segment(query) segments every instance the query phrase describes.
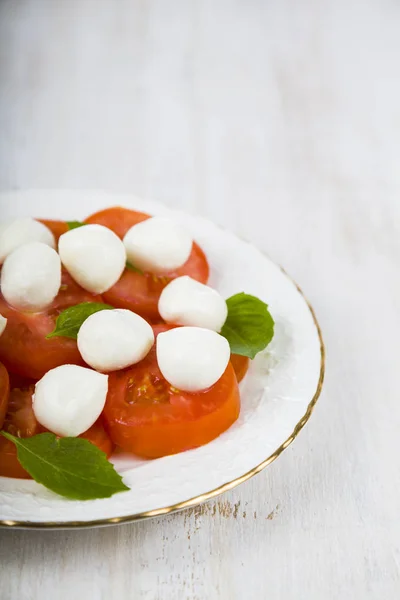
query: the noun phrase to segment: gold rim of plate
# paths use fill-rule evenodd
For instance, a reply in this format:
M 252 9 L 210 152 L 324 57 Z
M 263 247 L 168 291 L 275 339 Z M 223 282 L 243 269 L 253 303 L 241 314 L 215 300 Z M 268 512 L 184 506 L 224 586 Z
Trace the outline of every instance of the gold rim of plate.
M 281 267 L 284 274 L 291 279 L 298 291 L 303 297 L 311 313 L 318 334 L 320 345 L 320 372 L 317 387 L 304 415 L 296 425 L 292 433 L 274 452 L 258 465 L 241 476 L 210 491 L 170 506 L 125 516 L 85 521 L 73 521 L 39 522 L 8 520 L 0 520 L 0 527 L 39 529 L 61 529 L 88 528 L 133 522 L 169 514 L 195 506 L 220 495 L 232 489 L 245 482 L 260 472 L 280 456 L 280 455 L 294 440 L 310 418 L 322 389 L 325 373 L 325 348 L 320 327 L 313 308 L 306 298 L 302 290 L 296 282 L 288 276 L 285 270 Z

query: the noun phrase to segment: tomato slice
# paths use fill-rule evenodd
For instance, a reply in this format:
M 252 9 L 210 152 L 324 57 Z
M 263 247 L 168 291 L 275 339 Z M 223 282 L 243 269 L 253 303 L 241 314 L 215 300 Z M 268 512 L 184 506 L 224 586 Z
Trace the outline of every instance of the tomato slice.
M 0 441 L 0 476 L 5 477 L 23 479 L 31 479 L 31 477 L 27 471 L 22 467 L 18 460 L 17 455 L 16 446 L 10 441 L 1 436 Z
M 55 237 L 57 244 L 59 239 L 60 236 L 68 231 L 68 226 L 66 222 L 64 221 L 51 220 L 43 219 L 36 219 L 40 222 L 47 226 L 52 232 Z
M 204 253 L 195 243 L 191 255 L 186 264 L 174 272 L 162 277 L 147 273 L 139 273 L 126 269 L 117 283 L 111 288 L 103 294 L 104 301 L 113 306 L 119 308 L 125 308 L 133 311 L 152 322 L 157 322 L 161 318 L 158 311 L 158 303 L 160 295 L 165 286 L 173 279 L 182 275 L 189 275 L 205 284 L 208 278 L 208 265 Z
M 230 427 L 238 417 L 240 409 L 240 400 L 236 377 L 231 363 L 217 383 L 207 390 L 199 393 L 190 393 L 179 391 L 171 387 L 163 377 L 157 365 L 155 346 L 141 363 L 124 370 L 112 373 L 109 377 L 109 390 L 103 415 L 111 438 L 115 444 L 124 450 L 146 458 L 155 458 L 180 452 L 206 444 Z M 169 326 L 155 326 L 154 330 L 155 334 L 167 330 Z
M 111 207 L 92 214 L 85 221 L 85 223 L 92 224 L 99 224 L 109 228 L 117 234 L 122 239 L 131 227 L 149 218 L 148 214 L 143 213 L 121 207 Z
M 34 391 L 34 385 L 29 385 L 26 387 L 13 389 L 10 393 L 8 408 L 4 424 L 4 430 L 18 437 L 30 437 L 45 430 L 37 421 L 32 410 L 32 395 Z M 15 445 L 4 437 L 0 437 L 0 476 L 26 479 L 31 477 L 20 464 L 17 458 L 17 453 Z
M 156 322 L 160 320 L 160 316 L 158 312 L 158 302 L 161 292 L 168 283 L 173 279 L 183 275 L 188 275 L 204 284 L 208 281 L 209 273 L 209 266 L 204 253 L 198 245 L 194 242 L 191 254 L 187 262 L 180 268 L 161 277 L 148 273 L 142 273 L 126 269 L 117 283 L 103 295 L 104 301 L 115 307 L 129 309 L 139 314 L 151 322 Z M 112 229 L 122 239 L 127 231 L 134 225 L 149 218 L 147 214 L 119 207 L 113 207 L 94 214 L 87 218 L 85 222 L 100 224 Z
M 247 372 L 250 364 L 250 359 L 244 356 L 235 354 L 231 354 L 231 362 L 235 372 L 238 382 L 239 382 L 243 379 Z
M 9 391 L 10 385 L 9 376 L 7 370 L 4 365 L 0 362 L 0 430 L 1 430 L 4 422 L 8 404 L 9 396 Z
M 39 424 L 34 414 L 32 406 L 32 397 L 34 390 L 34 384 L 28 384 L 20 388 L 14 388 L 10 393 L 8 407 L 4 424 L 4 430 L 15 436 L 23 438 L 31 436 L 48 431 Z M 27 479 L 31 478 L 18 461 L 16 446 L 11 442 L 0 435 L 0 476 Z M 109 456 L 111 455 L 113 448 L 112 442 L 103 425 L 101 417 L 85 432 L 79 436 L 88 440 Z
M 64 271 L 60 292 L 50 307 L 41 313 L 24 313 L 11 308 L 0 294 L 0 313 L 9 320 L 4 332 L 0 337 L 0 359 L 11 373 L 36 380 L 40 379 L 48 370 L 63 364 L 73 364 L 84 365 L 75 340 L 62 337 L 46 339 L 47 334 L 54 330 L 56 318 L 61 311 L 70 306 L 83 302 L 91 301 L 102 302 L 101 296 L 94 296 L 77 285 L 68 274 Z
M 79 436 L 80 437 L 86 439 L 96 446 L 105 453 L 108 457 L 113 453 L 114 445 L 104 426 L 103 419 L 100 417 L 88 430 Z

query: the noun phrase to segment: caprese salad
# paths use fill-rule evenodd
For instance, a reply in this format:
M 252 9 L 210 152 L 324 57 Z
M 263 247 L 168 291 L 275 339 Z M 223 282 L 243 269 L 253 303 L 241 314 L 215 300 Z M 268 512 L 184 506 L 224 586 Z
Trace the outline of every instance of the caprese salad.
M 267 346 L 273 337 L 274 322 L 264 301 L 242 292 L 226 299 L 208 285 L 209 267 L 205 254 L 179 222 L 118 207 L 97 212 L 80 223 L 27 218 L 14 220 L 0 225 L 0 476 L 32 479 L 70 499 L 103 498 L 128 489 L 108 459 L 113 452 L 126 452 L 153 459 L 199 447 L 216 438 L 235 422 L 240 412 L 239 381 L 245 376 L 250 360 Z

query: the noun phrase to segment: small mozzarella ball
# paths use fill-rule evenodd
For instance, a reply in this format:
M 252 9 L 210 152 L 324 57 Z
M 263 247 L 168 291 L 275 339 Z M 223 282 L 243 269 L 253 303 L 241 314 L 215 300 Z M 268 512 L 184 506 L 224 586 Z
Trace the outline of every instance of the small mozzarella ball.
M 20 218 L 0 224 L 0 264 L 2 264 L 7 256 L 14 250 L 24 244 L 32 242 L 40 242 L 49 246 L 55 249 L 55 239 L 53 234 L 50 229 L 40 222 L 30 218 Z
M 59 240 L 59 253 L 63 264 L 75 281 L 85 289 L 96 294 L 100 294 L 111 288 L 119 279 L 125 267 L 126 261 L 126 252 L 123 244 L 116 234 L 102 225 L 90 224 L 71 230 L 62 235 Z
M 3 265 L 1 273 L 1 290 L 5 299 L 10 305 L 19 310 L 35 312 L 46 308 L 54 299 L 59 291 L 61 283 L 61 264 L 59 256 L 55 250 L 40 242 L 33 242 L 21 246 L 8 255 Z
M 217 333 L 208 329 L 193 327 L 179 327 L 157 335 L 156 349 L 158 365 L 163 376 L 170 384 L 180 390 L 191 392 L 196 392 L 207 389 L 217 382 L 223 374 L 230 360 L 230 349 L 228 341 Z
M 152 327 L 141 317 L 129 310 L 121 309 L 99 311 L 86 319 L 80 328 L 77 341 L 79 350 L 84 361 L 93 368 L 102 372 L 108 372 L 125 368 L 140 361 L 147 355 L 154 343 L 154 335 Z
M 108 389 L 108 376 L 84 367 L 73 365 L 62 365 L 47 372 L 41 380 L 36 383 L 33 404 L 33 411 L 39 423 L 54 433 L 61 436 L 79 436 L 93 425 L 100 415 L 104 407 Z
M 7 322 L 7 318 L 0 314 L 0 337 L 4 331 L 6 327 Z
M 158 309 L 161 316 L 166 322 L 182 325 L 200 327 L 216 331 L 220 331 L 226 320 L 228 311 L 226 302 L 216 290 L 195 280 L 188 276 L 182 276 L 177 278 L 169 283 L 161 293 L 158 305 Z
M 180 224 L 167 218 L 159 217 L 153 217 L 134 225 L 126 234 L 123 241 L 127 252 L 128 261 L 141 270 L 157 274 L 167 273 L 181 267 L 189 258 L 192 248 L 193 240 Z

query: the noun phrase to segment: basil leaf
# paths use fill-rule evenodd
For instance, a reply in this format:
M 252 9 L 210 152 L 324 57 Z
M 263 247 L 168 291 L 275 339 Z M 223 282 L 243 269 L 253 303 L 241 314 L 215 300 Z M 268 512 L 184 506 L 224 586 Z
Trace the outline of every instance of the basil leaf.
M 268 310 L 268 305 L 256 297 L 242 292 L 231 297 L 227 300 L 228 314 L 226 321 L 220 333 L 228 340 L 232 353 L 246 356 L 252 359 L 269 344 L 273 337 L 274 333 L 274 321 Z
M 60 336 L 76 339 L 80 328 L 84 321 L 91 315 L 99 311 L 113 309 L 114 307 L 103 303 L 89 302 L 84 302 L 68 308 L 63 311 L 58 315 L 55 328 L 51 333 L 47 335 L 47 339 Z
M 52 433 L 42 433 L 29 438 L 18 438 L 2 430 L 1 434 L 15 444 L 19 461 L 24 469 L 32 476 L 34 480 L 56 493 L 70 499 L 85 500 L 110 497 L 115 493 L 130 489 L 123 483 L 121 476 L 115 471 L 114 467 L 107 459 L 105 453 L 86 439 L 75 437 L 58 438 Z
M 145 274 L 140 269 L 131 264 L 131 263 L 127 261 L 126 263 L 126 267 L 127 269 L 140 274 Z
M 68 230 L 72 230 L 86 225 L 87 224 L 79 221 L 67 221 L 66 223 L 68 227 Z

